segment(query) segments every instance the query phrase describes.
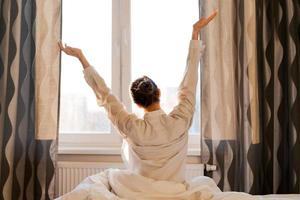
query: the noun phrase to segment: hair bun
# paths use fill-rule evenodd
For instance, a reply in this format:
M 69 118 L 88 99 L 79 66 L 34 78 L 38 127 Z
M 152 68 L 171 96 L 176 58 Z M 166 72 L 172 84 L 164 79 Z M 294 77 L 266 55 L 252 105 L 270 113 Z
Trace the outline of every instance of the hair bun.
M 152 81 L 146 80 L 145 79 L 139 83 L 138 88 L 139 92 L 141 92 L 145 94 L 152 94 L 154 91 L 154 85 L 150 82 Z
M 137 104 L 144 107 L 145 108 L 154 103 L 159 102 L 160 98 L 160 94 L 159 90 L 157 86 L 153 80 L 146 76 L 144 76 L 142 77 L 137 79 L 132 83 L 130 88 L 131 94 L 133 98 L 133 101 Z

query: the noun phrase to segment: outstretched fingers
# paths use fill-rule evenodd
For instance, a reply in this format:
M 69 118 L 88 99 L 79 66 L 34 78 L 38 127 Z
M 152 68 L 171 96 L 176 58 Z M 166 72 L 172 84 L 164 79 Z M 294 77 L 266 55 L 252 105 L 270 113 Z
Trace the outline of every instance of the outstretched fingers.
M 206 18 L 204 17 L 199 20 L 199 21 L 194 24 L 194 28 L 199 29 L 200 29 L 205 26 L 212 20 L 216 17 L 217 13 L 218 13 L 216 9 L 213 13 Z
M 66 53 L 67 53 L 66 50 L 67 52 L 67 47 L 64 47 L 63 43 L 60 41 L 58 43 L 60 50 Z
M 207 17 L 205 21 L 206 21 L 206 24 L 208 24 L 211 20 L 215 18 L 218 12 L 217 11 L 216 9 L 209 17 Z
M 64 52 L 69 55 L 72 51 L 72 49 L 71 48 L 66 45 L 68 44 L 64 44 L 60 41 L 59 43 L 58 41 L 58 44 L 60 48 L 60 50 Z
M 61 50 L 63 50 L 64 49 L 63 44 L 60 40 L 58 43 L 58 44 Z

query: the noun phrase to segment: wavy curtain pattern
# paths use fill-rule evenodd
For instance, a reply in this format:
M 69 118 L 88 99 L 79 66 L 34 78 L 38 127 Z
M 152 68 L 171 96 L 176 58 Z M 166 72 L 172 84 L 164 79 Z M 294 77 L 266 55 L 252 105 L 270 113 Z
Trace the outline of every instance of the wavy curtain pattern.
M 201 74 L 202 80 L 202 162 L 217 165 L 217 171 L 207 171 L 206 175 L 212 177 L 223 191 L 242 191 L 254 194 L 285 193 L 300 193 L 300 160 L 296 155 L 300 153 L 300 101 L 299 97 L 300 91 L 300 4 L 300 0 L 239 0 L 211 1 L 203 0 L 199 2 L 201 15 L 207 15 L 216 7 L 219 11 L 219 16 L 202 32 L 202 37 L 206 44 L 206 51 L 203 57 Z
M 257 0 L 257 33 L 258 37 L 257 44 L 257 49 L 260 87 L 260 104 L 262 112 L 260 116 L 261 124 L 261 129 L 263 141 L 262 145 L 264 154 L 264 167 L 266 179 L 265 190 L 280 193 L 300 193 L 300 161 L 299 157 L 300 149 L 300 53 L 300 0 L 280 0 L 276 1 L 268 0 L 261 1 Z
M 58 48 L 54 46 L 59 38 L 60 32 L 60 0 L 45 0 L 41 1 L 29 0 L 0 0 L 0 58 L 0 199 L 26 199 L 30 200 L 37 199 L 52 199 L 54 194 L 54 164 L 56 149 L 57 119 L 58 105 L 57 101 L 58 97 L 59 61 L 59 52 Z M 41 125 L 47 122 L 47 126 Z M 38 139 L 48 139 L 46 140 L 36 140 Z M 46 130 L 46 127 L 52 127 Z M 47 91 L 47 95 L 43 92 Z

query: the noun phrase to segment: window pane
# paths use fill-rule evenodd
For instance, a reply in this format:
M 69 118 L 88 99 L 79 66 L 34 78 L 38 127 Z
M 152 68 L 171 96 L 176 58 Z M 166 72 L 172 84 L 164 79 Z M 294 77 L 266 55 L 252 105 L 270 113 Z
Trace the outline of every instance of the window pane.
M 63 22 L 62 33 L 63 41 L 69 45 L 81 48 L 89 61 L 103 77 L 108 85 L 111 86 L 111 33 L 112 27 L 111 23 L 112 15 L 112 8 L 111 1 L 87 0 L 63 0 Z M 84 79 L 81 65 L 78 60 L 72 57 L 62 54 L 61 94 L 60 121 L 60 132 L 68 132 L 79 133 L 83 132 L 96 133 L 106 133 L 110 132 L 110 124 L 103 109 L 97 106 L 95 95 Z
M 198 0 L 150 0 L 131 0 L 132 12 L 132 69 L 132 79 L 134 80 L 139 77 L 146 75 L 153 79 L 161 90 L 161 101 L 162 107 L 166 112 L 170 112 L 177 102 L 177 88 L 182 80 L 187 58 L 189 42 L 191 38 L 192 30 L 192 26 L 198 18 Z M 198 83 L 197 104 L 193 124 L 190 130 L 191 134 L 200 134 L 200 87 Z M 137 112 L 141 116 L 143 111 L 133 104 L 133 111 Z

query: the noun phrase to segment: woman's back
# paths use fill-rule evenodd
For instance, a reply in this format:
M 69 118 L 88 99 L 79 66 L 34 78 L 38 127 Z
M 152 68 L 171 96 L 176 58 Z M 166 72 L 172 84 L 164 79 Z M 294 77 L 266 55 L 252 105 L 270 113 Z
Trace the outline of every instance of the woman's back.
M 178 182 L 184 181 L 185 175 L 185 160 L 187 152 L 188 142 L 188 136 L 186 127 L 175 119 L 168 115 L 162 110 L 157 110 L 145 114 L 143 121 L 144 125 L 141 130 L 134 130 L 138 133 L 130 139 L 124 140 L 122 151 L 122 156 L 125 163 L 130 170 L 144 176 L 158 180 L 170 180 Z
M 187 65 L 184 77 L 178 89 L 178 104 L 169 114 L 165 114 L 163 110 L 159 109 L 151 112 L 145 113 L 144 119 L 140 119 L 134 114 L 127 112 L 122 103 L 112 94 L 102 78 L 92 66 L 85 68 L 84 75 L 87 82 L 96 94 L 98 105 L 104 107 L 107 112 L 109 118 L 124 139 L 122 155 L 124 161 L 130 170 L 146 177 L 152 178 L 156 180 L 169 180 L 179 182 L 184 181 L 185 161 L 187 152 L 188 140 L 188 129 L 190 128 L 195 108 L 195 96 L 198 77 L 198 68 L 199 62 L 204 46 L 201 41 L 195 40 L 191 40 L 189 49 L 189 53 L 187 61 Z

